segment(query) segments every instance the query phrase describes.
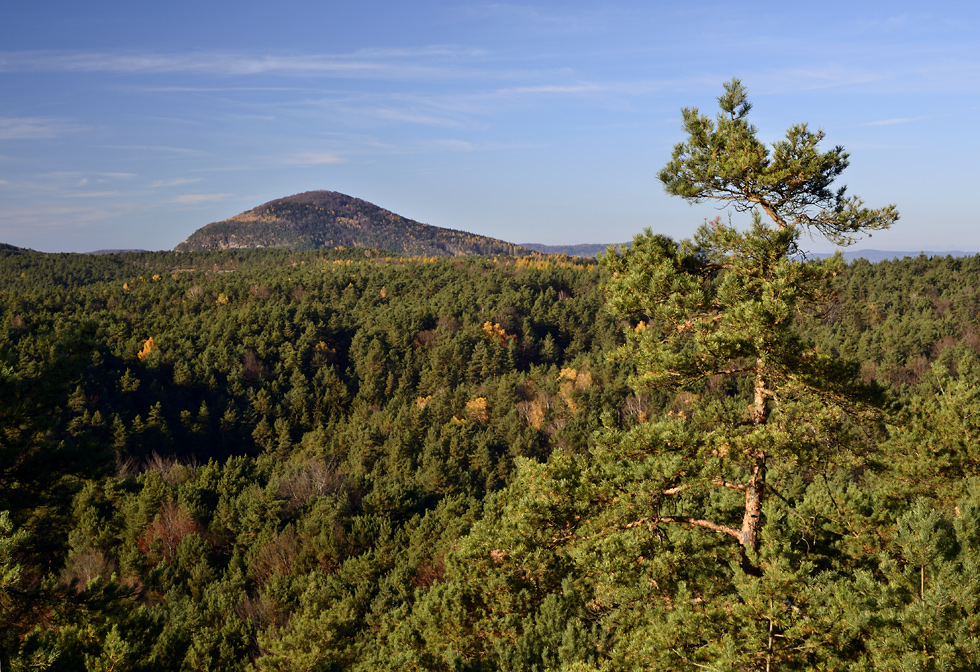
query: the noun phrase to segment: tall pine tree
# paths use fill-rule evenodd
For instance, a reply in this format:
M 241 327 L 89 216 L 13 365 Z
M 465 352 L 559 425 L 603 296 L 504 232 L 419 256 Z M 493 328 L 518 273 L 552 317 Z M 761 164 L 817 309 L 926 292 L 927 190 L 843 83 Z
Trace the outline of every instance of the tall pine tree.
M 824 134 L 810 132 L 804 123 L 790 128 L 785 139 L 769 147 L 756 138 L 756 129 L 745 120 L 751 106 L 739 80 L 727 82 L 715 123 L 692 108 L 682 111 L 688 140 L 676 146 L 671 160 L 658 176 L 668 192 L 691 200 L 720 199 L 752 214 L 752 224 L 742 231 L 718 218 L 700 227 L 693 239 L 679 244 L 646 231 L 623 253 L 608 252 L 603 261 L 612 276 L 606 287 L 613 312 L 633 321 L 619 355 L 636 364 L 632 383 L 639 388 L 658 388 L 674 397 L 674 414 L 640 430 L 650 448 L 643 461 L 655 460 L 656 486 L 643 487 L 644 504 L 635 503 L 627 514 L 649 526 L 679 523 L 729 535 L 741 546 L 744 569 L 758 574 L 756 558 L 772 471 L 785 475 L 830 459 L 841 450 L 846 413 L 859 409 L 864 390 L 853 382 L 858 369 L 816 350 L 796 328 L 801 316 L 818 310 L 830 296 L 830 280 L 842 269 L 840 256 L 821 261 L 798 259 L 797 240 L 804 229 L 842 244 L 862 233 L 890 226 L 899 217 L 893 205 L 873 211 L 830 186 L 847 165 L 847 155 L 840 146 L 822 154 L 816 147 Z M 707 516 L 706 492 L 720 489 L 735 493 L 742 504 L 721 516 Z M 764 223 L 760 210 L 772 219 Z

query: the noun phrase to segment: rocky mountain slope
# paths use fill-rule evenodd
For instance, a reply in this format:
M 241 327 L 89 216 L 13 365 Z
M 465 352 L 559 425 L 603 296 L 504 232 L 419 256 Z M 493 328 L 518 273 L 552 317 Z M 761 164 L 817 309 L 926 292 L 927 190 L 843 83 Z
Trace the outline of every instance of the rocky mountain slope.
M 211 223 L 198 230 L 176 247 L 176 251 L 211 250 L 277 247 L 308 249 L 348 247 L 362 247 L 386 250 L 396 254 L 438 256 L 487 255 L 498 254 L 523 255 L 531 252 L 513 243 L 456 230 L 427 225 L 401 216 L 368 202 L 332 191 L 310 191 L 271 201 L 223 221 Z

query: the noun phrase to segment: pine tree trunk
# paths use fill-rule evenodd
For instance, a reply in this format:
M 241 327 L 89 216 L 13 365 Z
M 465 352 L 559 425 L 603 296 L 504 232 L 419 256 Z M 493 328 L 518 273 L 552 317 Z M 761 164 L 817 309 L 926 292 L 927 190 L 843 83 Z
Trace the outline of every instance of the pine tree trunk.
M 752 462 L 745 493 L 745 507 L 741 529 L 738 538 L 742 548 L 741 553 L 743 570 L 750 575 L 761 576 L 762 572 L 749 558 L 755 556 L 759 546 L 759 538 L 762 522 L 762 508 L 764 501 L 766 481 L 766 456 L 763 452 L 751 456 Z M 758 426 L 766 423 L 769 411 L 767 400 L 769 393 L 763 371 L 763 363 L 761 358 L 757 360 L 752 413 L 753 425 Z
M 760 529 L 766 477 L 766 469 L 764 457 L 760 456 L 753 465 L 746 488 L 745 499 L 745 509 L 741 528 L 738 537 L 741 548 L 741 559 L 743 570 L 748 574 L 755 576 L 761 576 L 761 569 L 750 560 L 749 551 L 752 558 L 758 550 Z

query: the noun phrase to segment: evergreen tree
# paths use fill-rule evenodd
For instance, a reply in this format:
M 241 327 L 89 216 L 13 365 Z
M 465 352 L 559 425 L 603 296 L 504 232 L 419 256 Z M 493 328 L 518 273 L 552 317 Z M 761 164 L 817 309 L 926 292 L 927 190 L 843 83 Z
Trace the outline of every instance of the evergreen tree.
M 785 141 L 774 143 L 771 154 L 745 119 L 750 107 L 740 81 L 727 82 L 716 126 L 694 108 L 682 112 L 689 139 L 675 148 L 673 159 L 659 175 L 668 192 L 694 201 L 719 197 L 740 210 L 752 210 L 753 224 L 744 232 L 718 219 L 701 227 L 693 240 L 678 244 L 648 231 L 621 255 L 610 249 L 603 261 L 612 275 L 607 285 L 612 311 L 635 322 L 619 355 L 637 365 L 634 386 L 659 388 L 675 397 L 671 416 L 634 432 L 609 458 L 644 465 L 640 471 L 654 481 L 619 499 L 629 523 L 652 526 L 676 522 L 729 535 L 740 544 L 744 570 L 758 574 L 757 554 L 771 472 L 788 475 L 801 466 L 819 465 L 840 451 L 846 410 L 855 410 L 864 390 L 853 382 L 858 369 L 818 351 L 795 329 L 798 317 L 818 309 L 830 296 L 830 281 L 843 267 L 840 258 L 805 262 L 795 259 L 800 229 L 812 229 L 842 243 L 860 233 L 889 226 L 898 216 L 893 205 L 879 210 L 862 209 L 858 198 L 845 199 L 843 188 L 831 193 L 829 186 L 848 163 L 841 147 L 822 154 L 815 148 L 823 134 L 809 132 L 805 124 L 791 127 Z M 723 509 L 713 519 L 704 493 L 718 489 L 739 495 L 742 506 L 714 503 Z M 769 214 L 775 226 L 764 224 L 759 209 Z
M 771 150 L 756 137 L 756 129 L 745 120 L 751 108 L 745 88 L 737 78 L 724 85 L 725 93 L 717 99 L 721 110 L 714 123 L 695 108 L 683 108 L 682 115 L 688 140 L 676 145 L 671 160 L 658 175 L 667 192 L 693 202 L 719 199 L 739 212 L 763 210 L 780 229 L 816 231 L 838 244 L 848 244 L 863 233 L 890 227 L 899 217 L 894 204 L 875 210 L 864 208 L 860 197 L 845 197 L 846 187 L 831 191 L 831 185 L 849 164 L 849 156 L 840 145 L 828 152 L 819 152 L 816 147 L 824 137 L 823 131 L 812 132 L 805 123 L 792 126 L 786 133 L 786 139 L 773 143 Z
M 27 535 L 23 530 L 14 530 L 8 511 L 0 511 L 0 627 L 0 656 L 7 652 L 15 650 L 17 631 L 22 624 L 18 621 L 23 618 L 24 604 L 24 595 L 21 590 L 23 568 L 16 560 L 18 547 L 23 544 Z

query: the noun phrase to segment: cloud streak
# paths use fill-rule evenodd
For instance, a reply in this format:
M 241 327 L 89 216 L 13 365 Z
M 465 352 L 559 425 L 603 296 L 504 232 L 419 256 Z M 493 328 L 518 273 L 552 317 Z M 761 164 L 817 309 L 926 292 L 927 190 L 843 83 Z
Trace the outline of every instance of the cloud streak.
M 926 117 L 909 117 L 905 118 L 895 118 L 878 120 L 861 124 L 863 126 L 872 127 L 887 126 L 911 123 L 923 120 Z
M 119 195 L 119 191 L 102 191 L 100 192 L 82 192 L 69 194 L 70 197 L 77 198 L 97 198 L 114 197 Z
M 0 117 L 0 140 L 24 140 L 47 139 L 81 131 L 85 128 L 64 119 L 48 117 Z
M 201 150 L 183 147 L 144 145 L 102 145 L 103 148 L 127 151 L 142 151 L 158 153 L 192 156 L 208 156 L 209 153 Z
M 164 53 L 65 51 L 28 51 L 0 53 L 0 73 L 33 72 L 90 73 L 112 73 L 126 75 L 172 74 L 176 73 L 231 76 L 279 75 L 316 76 L 369 79 L 418 78 L 440 78 L 470 76 L 472 72 L 451 64 L 461 58 L 472 57 L 474 50 L 446 48 L 427 48 L 412 50 L 368 50 L 346 54 L 253 54 L 234 52 L 204 51 L 168 54 Z
M 233 195 L 226 193 L 209 193 L 207 194 L 185 194 L 177 196 L 173 199 L 174 203 L 182 205 L 194 205 L 209 202 L 215 202 L 225 200 Z
M 151 183 L 149 187 L 154 189 L 180 186 L 193 183 L 200 182 L 201 178 L 174 178 L 176 179 L 164 180 L 158 180 Z
M 345 159 L 337 154 L 330 152 L 305 152 L 294 154 L 281 159 L 280 164 L 285 165 L 301 166 L 310 165 L 324 165 L 344 163 Z

